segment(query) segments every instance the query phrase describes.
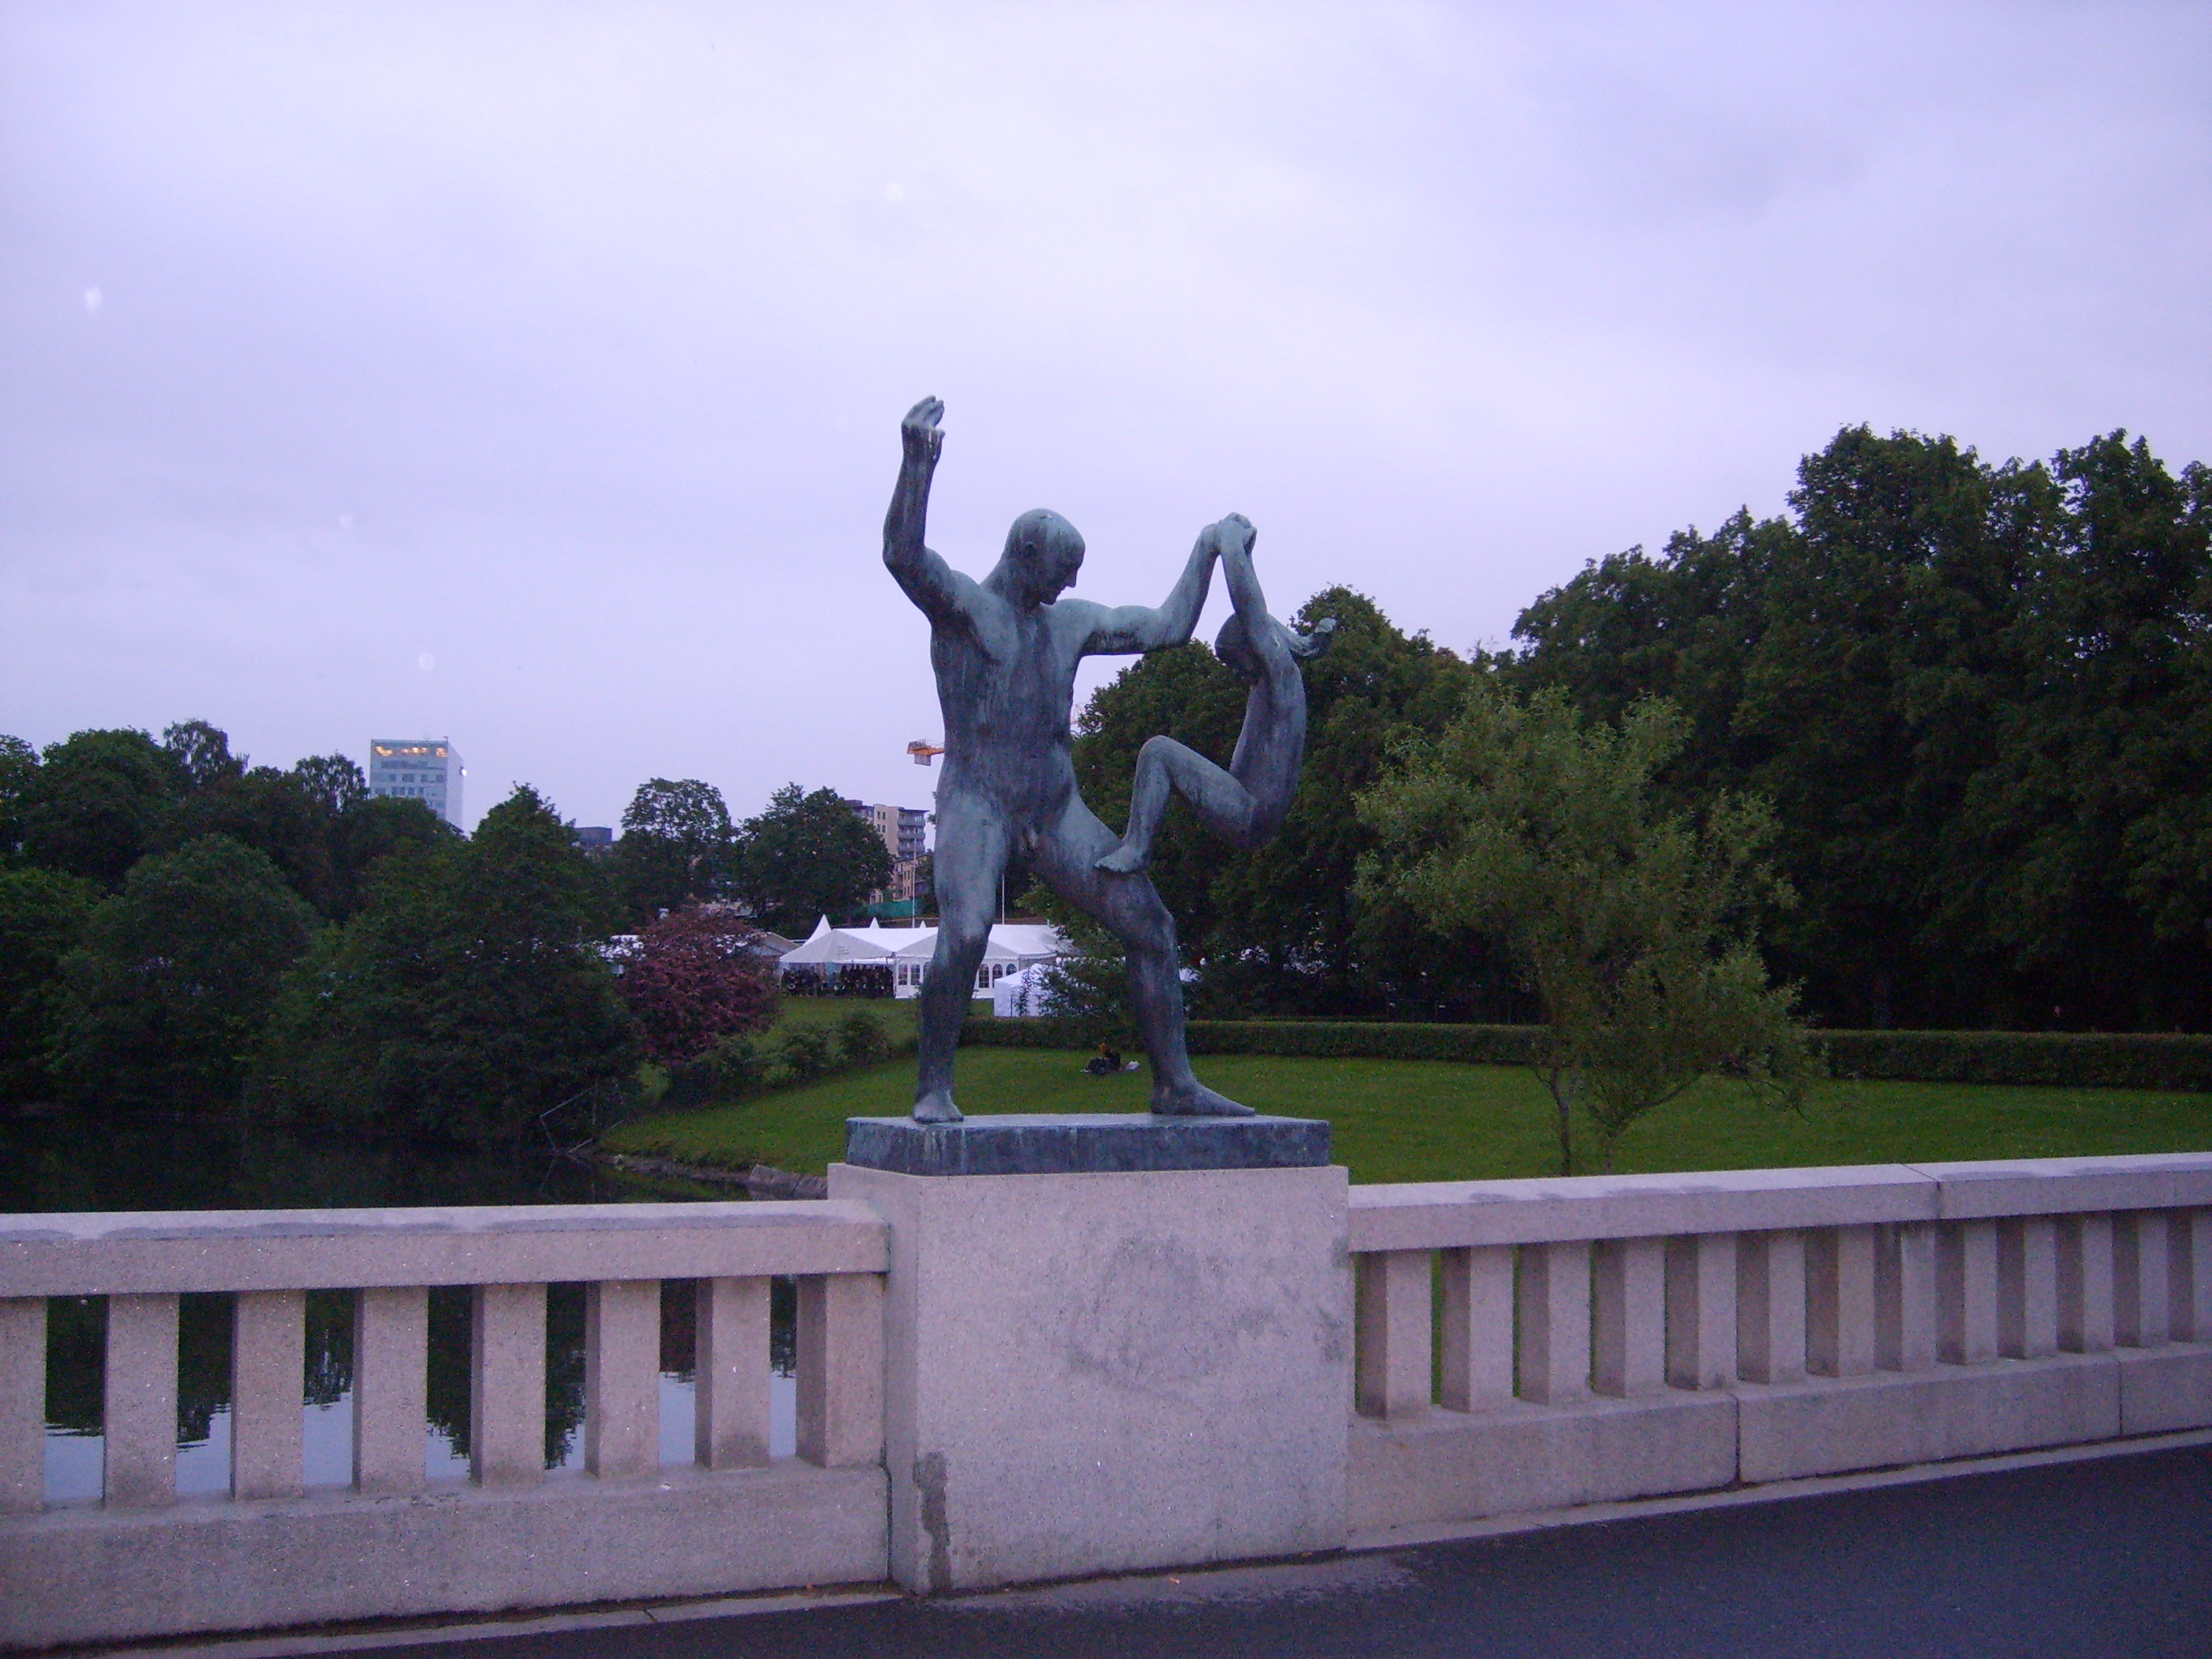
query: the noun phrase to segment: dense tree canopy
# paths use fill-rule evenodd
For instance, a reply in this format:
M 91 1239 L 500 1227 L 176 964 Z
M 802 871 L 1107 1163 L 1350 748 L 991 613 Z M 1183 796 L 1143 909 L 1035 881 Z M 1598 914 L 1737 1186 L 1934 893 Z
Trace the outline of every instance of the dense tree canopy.
M 738 899 L 763 927 L 790 937 L 803 937 L 823 915 L 836 921 L 850 921 L 866 907 L 871 893 L 887 886 L 893 874 L 890 856 L 880 837 L 835 791 L 825 787 L 807 793 L 793 782 L 775 790 L 763 812 L 745 821 L 738 832 L 732 888 Z
M 605 888 L 568 827 L 537 793 L 523 787 L 487 815 L 471 838 L 406 848 L 379 866 L 361 911 L 327 933 L 286 981 L 252 1091 L 256 1111 L 270 1118 L 491 1145 L 519 1138 L 538 1115 L 589 1089 L 622 1080 L 637 1060 L 629 1018 L 599 945 L 607 924 Z
M 611 869 L 630 919 L 641 925 L 662 913 L 719 897 L 730 881 L 736 838 L 723 796 L 714 786 L 699 780 L 653 779 L 639 787 L 622 818 L 623 835 L 615 848 Z
M 1776 966 L 1804 981 L 1808 1007 L 1830 1024 L 2205 1030 L 2212 1007 L 2212 561 L 2206 544 L 2212 473 L 2194 464 L 2176 477 L 2141 442 L 2118 432 L 2043 464 L 1989 465 L 1951 440 L 1854 428 L 1802 464 L 1787 519 L 1756 521 L 1741 514 L 1710 536 L 1684 531 L 1656 558 L 1637 550 L 1601 561 L 1529 607 L 1516 628 L 1525 648 L 1504 671 L 1516 684 L 1561 687 L 1590 715 L 1611 720 L 1646 694 L 1670 696 L 1692 719 L 1692 738 L 1667 781 L 1686 799 L 1748 787 L 1775 805 L 1780 860 L 1804 902 L 1773 934 Z
M 43 1099 L 54 1093 L 47 1063 L 47 1036 L 62 960 L 76 945 L 100 892 L 94 884 L 59 872 L 29 867 L 0 870 L 0 1101 Z
M 268 1015 L 276 978 L 306 950 L 317 918 L 266 857 L 222 836 L 206 836 L 134 865 L 118 892 L 90 912 L 76 947 L 64 958 L 51 1021 L 53 1079 L 62 1096 L 98 1108 L 220 1114 L 231 1107 Z

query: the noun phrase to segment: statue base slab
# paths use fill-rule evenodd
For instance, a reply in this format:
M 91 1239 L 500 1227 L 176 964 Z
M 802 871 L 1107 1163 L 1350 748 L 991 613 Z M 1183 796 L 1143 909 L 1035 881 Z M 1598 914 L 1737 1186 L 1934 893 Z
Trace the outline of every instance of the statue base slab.
M 1149 1114 L 1006 1114 L 971 1116 L 955 1123 L 921 1123 L 910 1118 L 860 1117 L 848 1119 L 847 1165 L 902 1174 L 927 1176 L 1050 1175 L 1325 1167 L 1330 1161 L 1330 1125 L 1325 1121 L 1269 1116 L 1224 1117 L 1160 1116 Z

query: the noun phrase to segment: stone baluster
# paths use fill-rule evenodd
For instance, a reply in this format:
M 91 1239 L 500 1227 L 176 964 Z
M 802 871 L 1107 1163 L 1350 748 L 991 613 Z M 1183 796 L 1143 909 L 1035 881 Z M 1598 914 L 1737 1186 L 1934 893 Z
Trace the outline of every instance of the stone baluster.
M 1514 1383 L 1514 1250 L 1508 1245 L 1446 1249 L 1440 1252 L 1441 1329 L 1439 1398 L 1444 1408 L 1464 1413 L 1491 1408 L 1510 1402 Z
M 2110 1214 L 2093 1213 L 2058 1218 L 2057 1228 L 2057 1264 L 2059 1346 L 2063 1352 L 2104 1352 L 2114 1347 L 2113 1224 Z
M 354 1312 L 353 1480 L 356 1490 L 365 1496 L 403 1496 L 422 1491 L 426 1484 L 425 1425 L 427 1409 L 428 1291 L 422 1287 L 374 1287 L 356 1291 Z
M 1355 1395 L 1358 1411 L 1369 1416 L 1398 1420 L 1425 1413 L 1431 1404 L 1431 1279 L 1430 1251 L 1418 1249 L 1364 1253 L 1356 1257 L 1357 1366 Z
M 860 1467 L 880 1462 L 883 1449 L 884 1364 L 884 1279 L 872 1273 L 831 1275 L 802 1275 L 798 1279 L 798 1455 L 823 1468 Z
M 1804 1236 L 1800 1231 L 1786 1229 L 1737 1235 L 1737 1364 L 1740 1376 L 1750 1382 L 1778 1384 L 1803 1382 L 1806 1375 L 1806 1289 Z
M 2140 1349 L 2164 1346 L 2168 1340 L 2171 1322 L 2169 1218 L 2164 1210 L 2126 1212 L 2114 1217 L 2114 1334 L 2116 1344 Z
M 1938 1363 L 1936 1224 L 1929 1222 L 1905 1222 L 1876 1230 L 1876 1364 L 1878 1368 L 1905 1373 L 1928 1371 Z
M 717 1470 L 766 1466 L 769 1459 L 770 1279 L 765 1277 L 701 1279 L 695 1291 L 695 1458 L 702 1468 Z
M 1517 1344 L 1520 1396 L 1536 1403 L 1559 1405 L 1577 1402 L 1588 1397 L 1591 1364 L 1591 1243 L 1588 1239 L 1523 1245 L 1518 1249 L 1516 1265 Z
M 1597 1394 L 1631 1399 L 1654 1395 L 1665 1389 L 1667 1371 L 1665 1239 L 1654 1237 L 1598 1241 L 1593 1252 L 1592 1346 L 1591 1385 Z
M 2212 1209 L 2172 1212 L 2169 1231 L 2170 1260 L 2169 1285 L 2171 1333 L 2176 1340 L 2212 1344 Z
M 1817 1229 L 1807 1238 L 1807 1365 L 1813 1374 L 1838 1378 L 1868 1376 L 1875 1370 L 1877 1352 L 1877 1229 L 1869 1224 Z
M 1997 1224 L 1997 1337 L 1999 1352 L 2008 1358 L 2035 1359 L 2057 1352 L 2057 1224 L 2047 1215 L 2002 1219 Z
M 586 1286 L 585 1460 L 586 1471 L 602 1480 L 634 1479 L 656 1474 L 659 1468 L 660 1280 L 596 1281 Z
M 236 1500 L 298 1497 L 302 1492 L 306 1292 L 295 1290 L 240 1292 L 234 1297 L 232 1356 L 231 1492 Z
M 1984 1364 L 1998 1357 L 1997 1280 L 1997 1230 L 1993 1219 L 1939 1223 L 1937 1236 L 1937 1285 L 1941 1359 L 1951 1364 Z
M 42 1508 L 44 1497 L 44 1443 L 46 1385 L 47 1304 L 44 1297 L 0 1298 L 0 1514 L 35 1512 Z
M 109 1507 L 149 1507 L 173 1503 L 177 1426 L 179 1304 L 176 1294 L 116 1294 L 108 1297 L 104 1395 L 104 1496 Z
M 1680 1236 L 1668 1240 L 1665 1247 L 1667 1378 L 1674 1388 L 1699 1390 L 1723 1389 L 1737 1380 L 1736 1241 L 1734 1233 Z
M 545 1346 L 546 1287 L 542 1284 L 478 1285 L 473 1291 L 471 1387 L 471 1462 L 472 1477 L 482 1486 L 526 1486 L 540 1482 L 544 1477 L 546 1395 Z

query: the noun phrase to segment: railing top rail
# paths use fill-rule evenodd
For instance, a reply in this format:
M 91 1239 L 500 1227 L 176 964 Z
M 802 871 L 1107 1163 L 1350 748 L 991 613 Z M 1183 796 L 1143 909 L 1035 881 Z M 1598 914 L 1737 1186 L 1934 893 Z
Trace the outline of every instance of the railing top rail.
M 0 1297 L 330 1288 L 884 1272 L 888 1268 L 888 1229 L 871 1206 L 851 1200 L 694 1204 L 627 1204 L 414 1208 L 0 1214 Z
M 1358 1252 L 1842 1225 L 1877 1223 L 2212 1205 L 2212 1152 L 2108 1158 L 1723 1171 L 1352 1187 L 1351 1190 L 1350 1247 Z
M 1940 1183 L 1940 1214 L 1946 1219 L 2212 1206 L 2212 1152 L 2188 1153 L 2130 1155 L 2095 1158 L 1921 1164 L 1914 1167 Z

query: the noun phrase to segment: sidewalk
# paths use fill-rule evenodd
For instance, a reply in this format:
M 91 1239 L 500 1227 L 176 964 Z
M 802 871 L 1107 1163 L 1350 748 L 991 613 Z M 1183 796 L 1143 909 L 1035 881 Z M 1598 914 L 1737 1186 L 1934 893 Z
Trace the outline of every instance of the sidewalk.
M 665 1622 L 343 1649 L 361 1659 L 1978 1659 L 1986 1655 L 2093 1659 L 2212 1655 L 2212 1448 L 2203 1447 L 1287 1564 L 1138 1577 L 932 1601 L 895 1598 Z

